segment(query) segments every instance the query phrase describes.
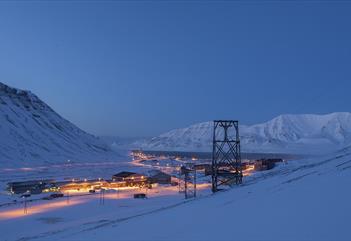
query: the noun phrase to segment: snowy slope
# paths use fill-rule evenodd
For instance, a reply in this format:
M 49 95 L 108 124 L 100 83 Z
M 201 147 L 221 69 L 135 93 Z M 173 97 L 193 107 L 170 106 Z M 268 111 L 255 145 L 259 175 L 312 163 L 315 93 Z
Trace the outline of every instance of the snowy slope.
M 118 156 L 117 153 L 113 152 L 108 145 L 104 142 L 93 136 L 83 131 L 59 115 L 35 95 L 28 91 L 24 91 L 10 87 L 4 84 L 0 83 L 0 167 L 31 166 L 40 165 L 44 163 L 62 163 L 68 160 L 75 161 L 91 161 L 112 160 Z
M 342 153 L 316 160 L 307 161 L 292 167 L 283 167 L 279 170 L 268 171 L 264 176 L 241 187 L 206 198 L 201 199 L 179 206 L 130 220 L 83 233 L 63 240 L 84 240 L 88 239 L 111 240 L 258 240 L 350 240 L 351 234 L 349 227 L 349 221 L 351 217 L 349 184 L 351 180 L 351 154 L 350 150 Z M 133 232 L 137 226 L 139 232 Z
M 164 240 L 168 241 L 185 240 L 191 241 L 200 240 L 305 240 L 350 240 L 351 234 L 349 222 L 351 216 L 349 183 L 351 179 L 351 148 L 347 148 L 342 151 L 321 157 L 304 160 L 291 161 L 280 165 L 269 171 L 257 173 L 253 176 L 245 178 L 243 185 L 221 193 L 204 195 L 192 201 L 180 200 L 180 196 L 160 197 L 151 197 L 146 200 L 127 200 L 123 202 L 112 199 L 104 207 L 98 205 L 96 201 L 87 206 L 67 207 L 65 213 L 61 210 L 53 211 L 30 217 L 6 221 L 1 223 L 6 230 L 5 240 L 68 240 Z M 29 227 L 41 219 L 48 220 L 54 218 L 63 221 L 45 225 L 41 224 L 40 229 L 34 229 L 18 231 L 18 225 Z
M 309 153 L 330 152 L 328 151 L 339 149 L 351 143 L 351 113 L 334 113 L 326 115 L 314 115 L 310 114 L 298 115 L 281 115 L 265 123 L 250 126 L 240 125 L 240 132 L 242 147 L 242 151 L 253 152 L 278 152 Z M 170 131 L 147 141 L 138 143 L 140 148 L 147 150 L 166 150 L 189 151 L 211 151 L 212 134 L 213 126 L 213 122 L 203 122 L 205 123 L 196 124 L 189 127 Z

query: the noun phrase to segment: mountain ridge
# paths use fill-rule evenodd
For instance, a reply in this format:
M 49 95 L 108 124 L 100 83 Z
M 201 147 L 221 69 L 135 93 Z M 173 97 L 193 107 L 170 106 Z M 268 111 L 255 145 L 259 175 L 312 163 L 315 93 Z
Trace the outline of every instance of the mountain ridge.
M 311 153 L 328 152 L 342 148 L 351 143 L 351 113 L 347 112 L 337 112 L 323 115 L 313 114 L 300 114 L 296 115 L 290 114 L 279 115 L 271 120 L 263 123 L 251 125 L 240 125 L 239 129 L 243 151 L 250 152 L 270 152 Z M 143 142 L 135 143 L 140 148 L 150 150 L 189 151 L 211 151 L 212 135 L 213 122 L 209 121 L 191 125 L 188 127 L 175 129 Z

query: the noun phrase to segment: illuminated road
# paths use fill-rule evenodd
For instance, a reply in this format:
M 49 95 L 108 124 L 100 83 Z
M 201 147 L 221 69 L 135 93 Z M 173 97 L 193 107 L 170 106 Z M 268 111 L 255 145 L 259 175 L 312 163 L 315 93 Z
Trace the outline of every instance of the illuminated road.
M 64 235 L 61 237 L 68 237 L 72 234 L 99 227 L 104 223 L 115 222 L 118 220 L 123 220 L 165 209 L 185 202 L 184 194 L 179 192 L 179 186 L 172 186 L 154 185 L 152 189 L 133 187 L 121 187 L 105 191 L 103 196 L 99 191 L 93 194 L 89 193 L 89 188 L 84 188 L 84 181 L 79 190 L 67 188 L 63 193 L 65 197 L 51 200 L 42 200 L 27 203 L 27 214 L 24 213 L 24 204 L 19 202 L 10 206 L 0 207 L 0 229 L 7 232 L 2 232 L 2 236 L 0 240 L 17 240 L 21 239 L 25 240 L 45 237 L 49 240 L 51 235 Z M 105 163 L 98 165 L 91 163 L 72 165 L 59 165 L 51 166 L 47 173 L 47 167 L 41 167 L 29 169 L 27 168 L 0 170 L 2 174 L 6 173 L 21 176 L 37 177 L 43 173 L 49 177 L 56 178 L 56 170 L 62 178 L 62 176 L 87 177 L 88 174 L 94 177 L 101 177 L 103 173 L 110 178 L 111 174 L 130 166 L 142 171 L 153 169 L 158 169 L 164 172 L 174 174 L 179 172 L 179 166 L 168 166 L 161 161 L 167 162 L 170 158 L 141 156 L 126 164 L 116 163 Z M 197 194 L 199 198 L 211 194 L 211 184 L 207 182 L 209 179 L 198 172 Z M 156 158 L 159 162 L 159 167 L 140 162 L 142 160 L 151 160 Z M 146 193 L 148 198 L 144 200 L 132 198 L 134 193 Z M 244 173 L 244 175 L 250 175 L 251 169 Z M 180 181 L 173 176 L 171 180 Z M 69 193 L 69 199 L 65 196 Z
M 16 207 L 16 208 L 4 211 L 0 211 L 0 221 L 10 219 L 19 218 L 31 215 L 48 212 L 57 209 L 64 208 L 64 207 L 77 205 L 84 202 L 82 200 L 74 199 L 75 200 L 71 200 L 68 202 L 64 200 L 47 201 L 47 202 L 41 204 L 37 204 L 29 206 L 29 207 L 26 214 L 24 212 L 24 208 L 22 207 Z
M 89 188 L 80 187 L 79 190 L 75 189 L 66 189 L 62 192 L 65 196 L 69 195 L 69 202 L 66 197 L 53 200 L 42 200 L 34 202 L 28 202 L 28 209 L 27 214 L 25 214 L 23 204 L 19 203 L 16 204 L 11 207 L 6 207 L 0 208 L 0 220 L 14 219 L 42 213 L 47 213 L 52 211 L 66 208 L 70 206 L 75 206 L 98 200 L 101 198 L 101 193 L 89 194 Z M 183 194 L 179 194 L 179 186 L 157 186 L 152 189 L 127 187 L 115 189 L 112 188 L 104 193 L 104 199 L 109 200 L 131 199 L 134 193 L 146 193 L 148 197 L 152 198 L 160 196 L 177 196 L 184 197 Z M 167 173 L 178 173 L 179 167 L 175 166 L 161 166 L 159 167 L 145 164 L 140 161 L 143 160 L 148 160 L 157 159 L 160 163 L 169 158 L 161 157 L 148 156 L 141 153 L 140 156 L 135 156 L 130 164 L 143 168 L 158 168 Z M 116 163 L 107 162 L 105 163 L 86 163 L 74 164 L 54 165 L 50 168 L 80 168 L 85 167 L 89 169 L 93 167 L 100 166 L 113 167 L 117 165 Z M 0 172 L 14 172 L 18 171 L 25 172 L 34 172 L 48 167 L 38 167 L 36 168 L 2 169 Z M 197 183 L 197 192 L 207 191 L 211 188 L 209 183 L 201 183 Z M 253 170 L 253 166 L 243 172 L 244 176 L 250 175 Z M 172 177 L 175 181 L 178 178 Z
M 78 189 L 66 189 L 62 192 L 66 197 L 52 200 L 42 200 L 30 202 L 26 202 L 28 206 L 26 215 L 24 212 L 24 204 L 20 202 L 16 204 L 12 203 L 12 205 L 3 207 L 0 208 L 0 221 L 14 219 L 25 218 L 29 216 L 34 216 L 41 214 L 49 213 L 55 210 L 61 210 L 69 208 L 67 207 L 80 206 L 92 202 L 99 202 L 101 195 L 99 192 L 92 194 L 88 192 L 90 188 L 84 188 L 82 187 Z M 177 196 L 184 199 L 184 194 L 179 194 L 179 186 L 157 186 L 151 189 L 132 187 L 120 187 L 117 189 L 110 188 L 110 190 L 105 192 L 104 197 L 105 200 L 113 200 L 132 199 L 133 193 L 146 193 L 149 198 L 164 196 Z M 52 172 L 59 169 L 74 170 L 76 167 L 79 170 L 90 170 L 99 169 L 95 167 L 106 168 L 119 167 L 122 163 L 105 162 L 107 163 L 83 163 L 46 166 L 28 168 L 6 169 L 1 169 L 0 173 L 21 173 L 24 175 L 31 173 L 34 175 L 38 172 L 44 171 L 49 169 Z M 150 167 L 140 163 L 140 159 L 128 163 L 128 165 L 132 165 L 137 166 L 143 169 Z M 197 186 L 197 191 L 207 190 L 210 188 L 210 184 L 203 184 L 199 183 Z M 166 168 L 168 173 L 176 171 L 176 167 L 162 167 L 163 171 Z M 145 159 L 150 159 L 150 157 L 142 156 Z M 154 169 L 156 167 L 150 166 Z M 68 194 L 69 199 L 66 198 Z
M 4 220 L 11 219 L 21 218 L 41 213 L 45 213 L 50 212 L 54 210 L 66 208 L 72 206 L 80 205 L 86 203 L 94 201 L 100 201 L 102 198 L 102 193 L 89 194 L 85 191 L 69 190 L 70 195 L 69 198 L 66 197 L 52 200 L 43 200 L 36 202 L 27 202 L 28 207 L 27 210 L 27 214 L 24 213 L 24 204 L 19 204 L 13 207 L 5 209 L 6 208 L 0 209 L 0 221 Z M 147 193 L 148 198 L 152 198 L 162 196 L 177 196 L 184 197 L 184 195 L 179 193 L 178 186 L 159 186 L 153 189 L 129 188 L 121 188 L 117 190 L 111 190 L 114 192 L 105 192 L 103 196 L 104 200 L 111 200 L 132 199 L 134 193 Z M 210 188 L 210 184 L 198 184 L 197 189 L 199 192 Z M 80 195 L 85 194 L 87 195 Z
M 166 186 L 161 186 L 147 191 L 148 199 L 134 199 L 132 194 L 137 193 L 146 192 L 146 189 L 125 189 L 118 192 L 105 193 L 103 204 L 101 201 L 101 194 L 97 193 L 91 195 L 77 196 L 83 193 L 79 193 L 70 197 L 68 202 L 66 197 L 53 200 L 45 200 L 32 203 L 28 203 L 28 213 L 24 214 L 23 204 L 19 204 L 14 206 L 0 209 L 0 228 L 2 232 L 0 240 L 34 239 L 38 237 L 44 237 L 48 236 L 49 241 L 52 234 L 56 235 L 62 233 L 66 235 L 79 232 L 99 226 L 103 223 L 137 216 L 174 205 L 182 204 L 185 201 L 184 194 L 179 194 L 178 187 Z M 210 195 L 209 188 L 209 184 L 200 184 L 198 188 L 198 197 Z

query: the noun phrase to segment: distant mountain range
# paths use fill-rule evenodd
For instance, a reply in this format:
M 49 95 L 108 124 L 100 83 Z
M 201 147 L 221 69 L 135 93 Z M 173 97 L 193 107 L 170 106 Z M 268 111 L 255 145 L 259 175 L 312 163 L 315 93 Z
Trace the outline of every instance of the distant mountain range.
M 0 82 L 0 167 L 27 166 L 40 165 L 46 163 L 56 163 L 80 161 L 98 161 L 115 160 L 119 155 L 108 145 L 100 139 L 83 131 L 68 121 L 63 118 L 31 92 L 25 91 L 10 87 Z
M 251 152 L 299 153 L 310 154 L 324 153 L 345 147 L 351 143 L 351 113 L 344 112 L 342 113 L 335 113 L 324 115 L 305 114 L 299 115 L 281 115 L 265 123 L 248 126 L 246 125 L 240 125 L 240 134 L 242 151 Z M 205 122 L 189 126 L 186 128 L 176 129 L 147 140 L 134 144 L 141 148 L 147 150 L 191 151 L 211 151 L 212 143 L 213 122 Z
M 156 137 L 138 140 L 134 138 L 96 137 L 85 132 L 63 118 L 35 95 L 29 91 L 25 91 L 10 87 L 0 82 L 0 167 L 32 166 L 67 162 L 111 161 L 120 158 L 119 150 L 127 150 L 131 148 L 141 148 L 147 150 L 180 151 L 211 151 L 213 123 L 208 121 L 185 128 L 173 130 Z M 351 144 L 351 113 L 344 112 L 324 115 L 314 115 L 310 114 L 300 115 L 281 115 L 265 123 L 249 126 L 240 124 L 240 131 L 242 151 L 247 152 L 304 153 L 323 153 L 339 149 Z

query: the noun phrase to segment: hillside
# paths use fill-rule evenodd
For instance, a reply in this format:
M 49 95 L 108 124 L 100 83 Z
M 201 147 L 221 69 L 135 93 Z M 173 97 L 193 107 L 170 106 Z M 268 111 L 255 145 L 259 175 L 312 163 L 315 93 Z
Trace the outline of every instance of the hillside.
M 19 223 L 24 225 L 40 218 L 56 217 L 66 221 L 43 226 L 41 230 L 34 232 L 30 230 L 23 234 L 16 234 L 11 240 L 100 240 L 165 240 L 173 241 L 180 240 L 194 241 L 199 240 L 307 240 L 313 241 L 318 240 L 350 240 L 349 221 L 351 217 L 350 207 L 351 197 L 349 190 L 349 185 L 351 178 L 351 147 L 323 157 L 292 161 L 282 163 L 272 170 L 258 173 L 252 176 L 244 178 L 243 185 L 215 194 L 200 195 L 197 199 L 188 201 L 175 197 L 151 197 L 146 200 L 138 200 L 132 199 L 118 202 L 113 198 L 103 207 L 96 208 L 96 201 L 77 207 L 78 211 L 68 207 L 66 213 L 59 210 L 25 219 L 15 220 L 3 223 L 9 228 L 16 228 Z
M 102 228 L 73 236 L 74 240 L 85 240 L 89 238 L 103 240 L 111 240 L 111 237 L 118 237 L 118 240 L 349 240 L 351 235 L 348 225 L 351 215 L 349 204 L 351 200 L 351 195 L 348 189 L 351 178 L 351 149 L 346 149 L 338 153 L 322 158 L 302 161 L 298 163 L 290 163 L 275 170 L 269 171 L 253 180 L 249 180 L 241 187 L 191 202 L 183 205 L 157 212 L 113 225 L 113 223 Z M 162 219 L 162 228 L 155 230 L 155 229 Z M 140 232 L 132 232 L 137 227 Z
M 118 155 L 104 142 L 96 137 L 85 132 L 63 118 L 31 92 L 12 88 L 4 84 L 0 83 L 0 167 L 32 166 L 41 165 L 45 163 L 60 163 L 70 161 L 91 161 L 114 160 Z
M 285 152 L 298 153 L 325 153 L 339 149 L 351 143 L 351 113 L 335 113 L 324 115 L 314 115 L 310 114 L 298 115 L 281 115 L 265 123 L 248 126 L 246 125 L 240 125 L 240 133 L 243 152 L 276 152 L 281 153 Z M 204 122 L 185 128 L 173 130 L 143 142 L 138 143 L 139 147 L 146 150 L 194 151 L 211 151 L 213 124 L 212 122 Z

